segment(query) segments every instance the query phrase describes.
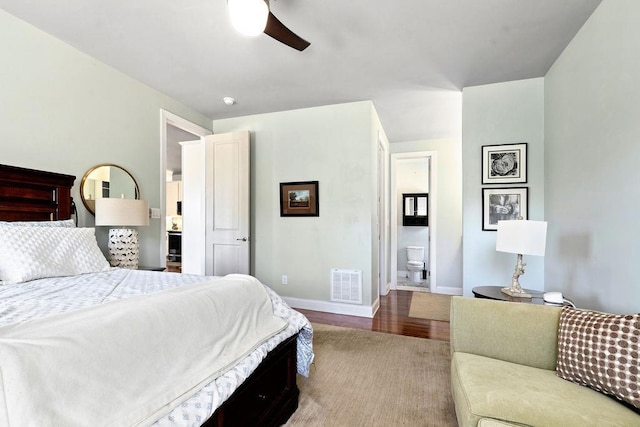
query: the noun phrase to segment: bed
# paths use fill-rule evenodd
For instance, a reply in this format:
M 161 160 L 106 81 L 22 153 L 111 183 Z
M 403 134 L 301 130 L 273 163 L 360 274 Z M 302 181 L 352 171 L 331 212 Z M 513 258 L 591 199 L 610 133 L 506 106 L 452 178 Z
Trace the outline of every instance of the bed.
M 204 426 L 282 425 L 297 408 L 299 392 L 296 383 L 296 372 L 305 376 L 313 359 L 311 326 L 305 317 L 289 307 L 277 294 L 251 276 L 233 275 L 221 278 L 171 273 L 116 269 L 102 263 L 92 229 L 78 228 L 71 218 L 74 209 L 70 191 L 76 178 L 68 175 L 0 165 L 0 375 L 0 425 L 90 425 L 111 425 Z

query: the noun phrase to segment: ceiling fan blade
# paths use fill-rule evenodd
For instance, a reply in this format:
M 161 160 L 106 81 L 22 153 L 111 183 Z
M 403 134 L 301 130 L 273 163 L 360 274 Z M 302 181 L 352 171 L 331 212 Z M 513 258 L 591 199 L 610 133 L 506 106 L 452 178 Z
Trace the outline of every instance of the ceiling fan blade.
M 302 51 L 308 47 L 310 43 L 298 36 L 289 29 L 270 12 L 269 13 L 264 33 L 277 40 L 297 50 Z

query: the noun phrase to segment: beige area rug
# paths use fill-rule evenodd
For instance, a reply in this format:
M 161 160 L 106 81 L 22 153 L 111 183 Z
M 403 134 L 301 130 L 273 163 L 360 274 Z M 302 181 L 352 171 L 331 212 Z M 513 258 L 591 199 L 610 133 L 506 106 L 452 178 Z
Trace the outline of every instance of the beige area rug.
M 450 321 L 450 306 L 451 296 L 449 295 L 436 294 L 421 292 L 413 292 L 412 299 L 410 304 L 409 317 L 419 318 L 432 320 L 445 321 Z
M 446 342 L 316 324 L 314 324 L 314 341 L 315 361 L 311 369 L 309 378 L 298 376 L 298 384 L 301 392 L 299 407 L 285 426 L 302 426 L 431 426 L 438 427 L 457 426 L 450 386 L 450 346 Z

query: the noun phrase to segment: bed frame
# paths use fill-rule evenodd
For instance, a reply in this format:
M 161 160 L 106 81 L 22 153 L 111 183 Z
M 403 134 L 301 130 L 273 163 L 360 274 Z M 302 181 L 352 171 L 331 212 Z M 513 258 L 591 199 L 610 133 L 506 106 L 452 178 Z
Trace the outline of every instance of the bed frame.
M 236 426 L 276 426 L 284 424 L 298 407 L 299 390 L 296 383 L 297 334 L 283 342 L 268 354 L 266 358 L 241 386 L 214 413 L 203 425 L 207 427 Z M 36 221 L 69 219 L 74 211 L 71 189 L 75 180 L 75 176 L 4 165 L 0 165 L 0 221 Z
M 75 180 L 74 176 L 4 165 L 0 165 L 0 220 L 7 221 L 29 221 L 62 220 L 71 218 L 72 206 L 71 189 Z

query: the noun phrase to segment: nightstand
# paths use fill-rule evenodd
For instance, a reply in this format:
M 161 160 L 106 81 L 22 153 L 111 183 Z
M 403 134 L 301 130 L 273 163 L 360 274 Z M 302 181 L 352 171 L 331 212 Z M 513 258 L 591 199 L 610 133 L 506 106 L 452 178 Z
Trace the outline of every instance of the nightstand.
M 137 270 L 154 271 L 165 271 L 166 268 L 164 267 L 145 266 L 144 266 L 138 266 Z

